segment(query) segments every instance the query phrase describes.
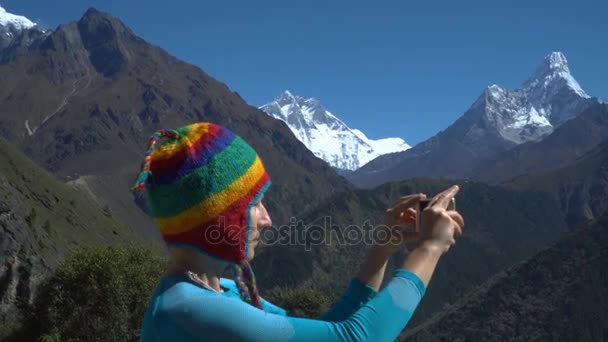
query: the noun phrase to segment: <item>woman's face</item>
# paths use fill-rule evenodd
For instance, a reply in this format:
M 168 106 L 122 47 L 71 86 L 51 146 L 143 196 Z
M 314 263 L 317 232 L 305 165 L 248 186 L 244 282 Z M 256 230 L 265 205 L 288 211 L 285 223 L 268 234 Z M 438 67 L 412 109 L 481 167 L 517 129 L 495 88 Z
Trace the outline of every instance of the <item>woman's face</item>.
M 255 255 L 255 247 L 259 244 L 260 234 L 261 230 L 271 226 L 272 222 L 270 217 L 263 203 L 263 195 L 258 202 L 252 206 L 251 211 L 252 229 L 250 233 L 248 244 L 248 252 L 247 259 L 252 260 Z

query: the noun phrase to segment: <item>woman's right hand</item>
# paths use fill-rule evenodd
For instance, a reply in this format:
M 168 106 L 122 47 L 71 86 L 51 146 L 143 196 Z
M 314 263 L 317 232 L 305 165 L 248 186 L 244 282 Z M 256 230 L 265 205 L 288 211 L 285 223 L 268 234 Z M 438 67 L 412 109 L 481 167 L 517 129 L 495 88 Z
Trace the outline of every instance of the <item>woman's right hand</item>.
M 455 244 L 455 239 L 461 235 L 464 224 L 464 219 L 457 211 L 453 210 L 447 211 L 448 206 L 459 190 L 459 187 L 455 185 L 440 193 L 431 199 L 430 203 L 421 213 L 418 246 L 424 245 L 439 250 L 442 254 L 447 252 L 451 246 Z

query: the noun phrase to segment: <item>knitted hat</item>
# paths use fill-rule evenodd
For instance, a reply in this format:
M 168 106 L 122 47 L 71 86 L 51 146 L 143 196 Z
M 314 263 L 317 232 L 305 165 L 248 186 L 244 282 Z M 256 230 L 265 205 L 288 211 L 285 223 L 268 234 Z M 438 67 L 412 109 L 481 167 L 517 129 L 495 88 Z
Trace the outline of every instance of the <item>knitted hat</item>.
M 160 229 L 164 241 L 170 246 L 185 246 L 192 247 L 206 254 L 231 263 L 235 266 L 235 279 L 244 300 L 256 306 L 261 307 L 253 273 L 247 259 L 248 239 L 251 229 L 250 210 L 272 183 L 256 151 L 241 138 L 226 128 L 210 123 L 196 123 L 173 130 L 159 130 L 151 136 L 147 152 L 142 165 L 142 171 L 133 189 L 144 193 L 150 213 Z M 164 136 L 167 140 L 156 146 Z

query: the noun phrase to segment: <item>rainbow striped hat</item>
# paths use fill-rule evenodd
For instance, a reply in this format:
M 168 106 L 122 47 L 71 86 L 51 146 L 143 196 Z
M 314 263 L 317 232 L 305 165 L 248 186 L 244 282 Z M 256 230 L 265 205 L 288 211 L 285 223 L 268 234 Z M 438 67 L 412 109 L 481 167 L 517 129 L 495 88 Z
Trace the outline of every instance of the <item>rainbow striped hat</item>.
M 167 245 L 192 247 L 206 254 L 234 264 L 239 288 L 244 299 L 259 307 L 259 299 L 253 273 L 247 260 L 248 237 L 252 228 L 251 224 L 250 209 L 270 186 L 271 181 L 256 151 L 241 138 L 229 130 L 215 124 L 202 122 L 193 124 L 173 130 L 159 130 L 151 136 L 147 152 L 142 165 L 142 170 L 133 189 L 144 193 L 150 212 Z M 159 145 L 160 138 L 167 138 Z

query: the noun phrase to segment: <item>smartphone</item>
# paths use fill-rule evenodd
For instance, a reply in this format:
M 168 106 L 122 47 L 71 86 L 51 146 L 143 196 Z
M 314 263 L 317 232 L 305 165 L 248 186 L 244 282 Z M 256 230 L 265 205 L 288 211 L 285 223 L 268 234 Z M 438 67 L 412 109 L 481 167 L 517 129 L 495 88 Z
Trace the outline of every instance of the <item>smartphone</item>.
M 420 223 L 421 213 L 429 204 L 431 200 L 432 199 L 427 199 L 419 201 L 417 208 L 416 225 L 416 227 L 420 227 Z M 448 211 L 455 210 L 456 210 L 456 199 L 453 197 L 449 204 L 447 208 Z

